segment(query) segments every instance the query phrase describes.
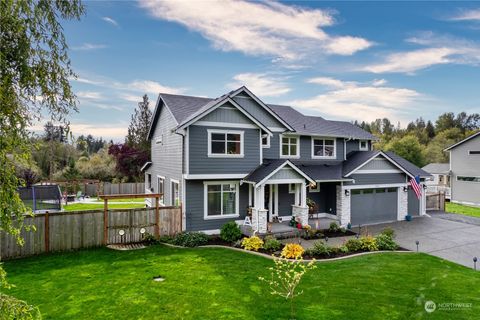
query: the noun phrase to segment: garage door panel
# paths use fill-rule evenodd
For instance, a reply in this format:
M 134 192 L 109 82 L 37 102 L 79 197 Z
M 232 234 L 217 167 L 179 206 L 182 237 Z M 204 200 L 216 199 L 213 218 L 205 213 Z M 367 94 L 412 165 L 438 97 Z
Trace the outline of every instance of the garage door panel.
M 352 190 L 351 195 L 351 221 L 352 225 L 375 223 L 396 220 L 397 218 L 397 207 L 398 197 L 396 188 L 381 188 L 377 189 L 368 189 Z

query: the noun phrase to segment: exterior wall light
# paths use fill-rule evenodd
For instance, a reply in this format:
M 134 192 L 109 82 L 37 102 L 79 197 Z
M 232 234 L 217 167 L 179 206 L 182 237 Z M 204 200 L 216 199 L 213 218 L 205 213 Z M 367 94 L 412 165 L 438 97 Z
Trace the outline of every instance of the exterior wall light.
M 350 194 L 350 190 L 346 189 L 345 192 L 345 196 L 349 196 Z
M 407 192 L 408 191 L 408 187 L 406 186 L 404 186 L 403 189 L 404 192 Z

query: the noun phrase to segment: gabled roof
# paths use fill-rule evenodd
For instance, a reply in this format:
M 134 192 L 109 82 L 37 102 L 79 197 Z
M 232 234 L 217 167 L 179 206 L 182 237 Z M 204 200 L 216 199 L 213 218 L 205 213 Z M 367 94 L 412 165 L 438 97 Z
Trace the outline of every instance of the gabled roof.
M 310 182 L 316 181 L 305 172 L 299 168 L 289 160 L 281 159 L 264 159 L 263 163 L 243 179 L 244 182 L 252 183 L 256 185 L 260 185 L 264 183 L 273 175 L 285 166 L 289 166 L 293 169 L 300 175 Z
M 444 150 L 444 151 L 448 151 L 476 137 L 480 135 L 480 131 L 477 132 L 466 138 L 450 146 L 445 149 Z
M 311 177 L 316 181 L 326 181 L 324 182 L 333 181 L 349 181 L 353 179 L 343 178 L 343 168 L 342 161 L 311 161 L 301 161 L 293 160 L 292 162 L 301 170 L 307 174 Z
M 432 174 L 448 174 L 450 167 L 449 163 L 430 163 L 422 168 L 422 170 Z

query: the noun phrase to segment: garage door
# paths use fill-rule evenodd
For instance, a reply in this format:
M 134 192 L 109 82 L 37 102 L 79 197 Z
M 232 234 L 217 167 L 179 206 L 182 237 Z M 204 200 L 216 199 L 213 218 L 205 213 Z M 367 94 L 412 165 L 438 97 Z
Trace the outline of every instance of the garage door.
M 355 189 L 351 190 L 351 225 L 368 224 L 391 221 L 397 220 L 397 204 L 398 200 L 397 193 L 398 188 L 380 188 L 376 189 Z

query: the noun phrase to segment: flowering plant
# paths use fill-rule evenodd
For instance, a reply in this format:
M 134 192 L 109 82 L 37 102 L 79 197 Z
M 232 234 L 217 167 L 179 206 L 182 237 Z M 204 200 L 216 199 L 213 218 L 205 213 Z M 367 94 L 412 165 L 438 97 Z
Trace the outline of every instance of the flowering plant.
M 300 244 L 291 243 L 287 243 L 289 244 L 286 244 L 281 253 L 281 257 L 289 259 L 296 259 L 301 258 L 305 250 L 304 249 Z

